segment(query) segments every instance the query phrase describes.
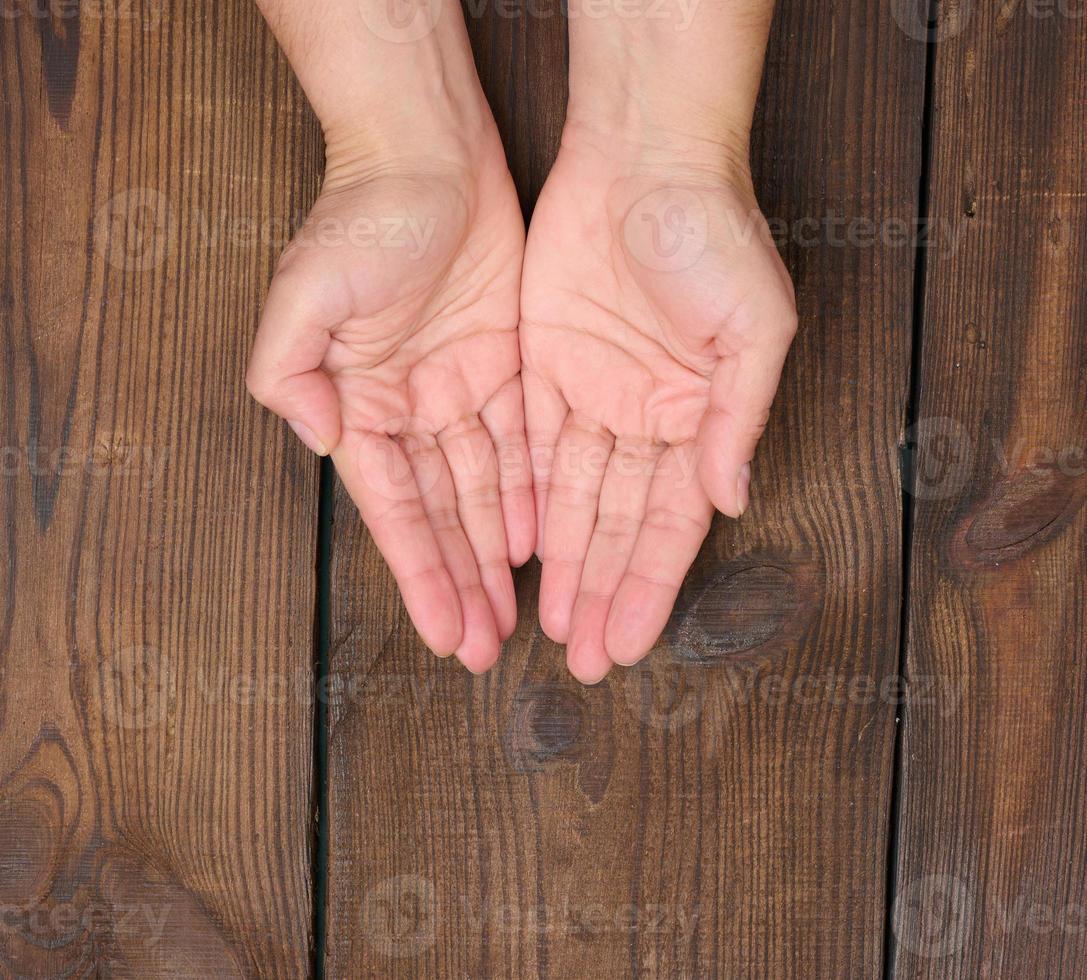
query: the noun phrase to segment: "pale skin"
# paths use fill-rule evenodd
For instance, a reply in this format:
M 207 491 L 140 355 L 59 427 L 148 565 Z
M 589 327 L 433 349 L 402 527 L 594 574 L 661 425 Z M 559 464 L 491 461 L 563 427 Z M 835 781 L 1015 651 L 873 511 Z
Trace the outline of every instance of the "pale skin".
M 527 238 L 499 138 L 476 76 L 459 5 L 448 0 L 400 11 L 383 0 L 331 0 L 316 19 L 301 0 L 259 0 L 325 130 L 328 166 L 321 196 L 273 278 L 246 382 L 257 399 L 287 420 L 311 449 L 329 455 L 397 580 L 407 609 L 426 645 L 478 672 L 492 666 L 517 620 L 511 569 L 536 553 L 543 564 L 539 617 L 546 635 L 567 646 L 567 665 L 578 680 L 595 684 L 616 664 L 633 665 L 654 646 L 716 509 L 738 518 L 748 506 L 752 461 L 797 323 L 791 285 L 757 209 L 747 166 L 747 142 L 771 11 L 769 0 L 720 0 L 640 18 L 594 6 L 592 17 L 570 4 L 570 101 L 561 150 L 536 207 Z

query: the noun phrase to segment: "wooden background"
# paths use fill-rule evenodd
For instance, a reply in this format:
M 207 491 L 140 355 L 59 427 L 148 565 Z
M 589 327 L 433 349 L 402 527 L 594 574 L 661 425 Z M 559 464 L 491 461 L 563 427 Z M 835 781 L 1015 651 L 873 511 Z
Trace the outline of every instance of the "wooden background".
M 802 325 L 756 465 L 751 514 L 716 524 L 658 649 L 643 665 L 586 690 L 566 676 L 561 651 L 536 628 L 537 565 L 518 573 L 521 623 L 496 670 L 476 679 L 420 649 L 386 571 L 346 497 L 281 425 L 247 399 L 241 380 L 264 288 L 278 253 L 318 190 L 320 135 L 283 58 L 248 0 L 115 0 L 54 8 L 13 0 L 0 18 L 3 145 L 0 424 L 0 976 L 273 977 L 1087 977 L 1087 306 L 1087 198 L 1082 151 L 1087 112 L 1087 15 L 1071 3 L 945 3 L 933 34 L 912 0 L 778 0 L 753 155 L 760 196 L 796 284 Z M 557 148 L 565 96 L 565 26 L 557 3 L 539 0 L 511 17 L 486 4 L 468 27 L 527 215 Z

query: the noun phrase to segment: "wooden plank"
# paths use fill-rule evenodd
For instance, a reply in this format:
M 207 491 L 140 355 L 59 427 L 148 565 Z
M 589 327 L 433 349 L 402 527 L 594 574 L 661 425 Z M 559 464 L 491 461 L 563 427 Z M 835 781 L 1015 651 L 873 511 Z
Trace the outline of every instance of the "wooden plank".
M 328 971 L 333 976 L 773 976 L 875 976 L 881 963 L 888 812 L 896 704 L 883 688 L 897 671 L 901 514 L 896 448 L 906 399 L 923 81 L 925 48 L 900 31 L 890 13 L 863 2 L 782 0 L 774 28 L 754 157 L 764 205 L 786 238 L 785 254 L 797 285 L 802 327 L 756 467 L 752 509 L 740 524 L 719 520 L 659 649 L 640 667 L 585 690 L 567 677 L 562 653 L 536 627 L 537 565 L 518 575 L 521 621 L 496 670 L 478 679 L 427 655 L 414 639 L 390 579 L 342 492 L 336 498 L 332 570 Z M 556 149 L 563 65 L 562 20 L 542 14 L 471 22 L 486 88 L 497 109 L 518 184 L 529 201 Z
M 3 153 L 2 350 L 3 543 L 0 547 L 0 975 L 9 976 L 303 976 L 309 970 L 312 808 L 312 638 L 317 470 L 313 459 L 245 395 L 242 377 L 262 295 L 288 224 L 314 193 L 320 145 L 285 63 L 247 0 L 214 3 L 15 4 L 0 19 Z
M 1087 614 L 1087 334 L 1087 184 L 1081 152 L 1087 116 L 1087 21 L 1073 5 L 974 4 L 939 40 L 935 78 L 931 211 L 935 242 L 928 259 L 922 369 L 917 431 L 919 481 L 911 563 L 908 673 L 922 681 L 927 694 L 908 703 L 904 728 L 900 860 L 894 921 L 898 977 L 1084 977 L 1087 973 Z

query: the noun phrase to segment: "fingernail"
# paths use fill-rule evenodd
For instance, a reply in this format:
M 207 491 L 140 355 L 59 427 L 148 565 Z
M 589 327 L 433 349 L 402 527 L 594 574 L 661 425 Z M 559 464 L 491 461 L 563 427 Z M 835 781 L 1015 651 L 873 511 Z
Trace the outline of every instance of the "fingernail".
M 288 424 L 301 441 L 311 450 L 320 456 L 325 456 L 329 453 L 327 448 L 310 428 L 303 423 L 293 420 L 287 420 Z
M 749 462 L 740 469 L 737 485 L 737 500 L 739 516 L 742 516 L 749 506 L 749 490 L 751 475 L 751 467 Z

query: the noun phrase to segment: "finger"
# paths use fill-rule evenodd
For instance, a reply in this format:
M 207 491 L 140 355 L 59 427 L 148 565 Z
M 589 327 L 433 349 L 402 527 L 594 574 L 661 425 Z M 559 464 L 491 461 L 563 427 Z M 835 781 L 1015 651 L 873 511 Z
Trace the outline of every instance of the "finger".
M 519 375 L 506 384 L 481 411 L 481 419 L 491 438 L 497 453 L 502 512 L 505 528 L 509 563 L 515 566 L 523 565 L 533 553 L 536 536 L 536 518 L 531 467 L 526 439 L 524 405 Z
M 566 643 L 573 606 L 580 582 L 582 568 L 597 518 L 599 497 L 605 471 L 614 443 L 614 437 L 599 424 L 571 412 L 564 423 L 556 448 L 550 474 L 545 522 L 539 607 L 541 625 L 547 636 L 559 643 Z
M 320 285 L 304 279 L 305 273 L 289 269 L 278 272 L 271 284 L 247 370 L 246 385 L 255 399 L 288 421 L 294 431 L 309 448 L 324 456 L 338 445 L 341 435 L 339 398 L 331 381 L 321 367 L 330 343 L 330 331 L 337 314 Z
M 605 650 L 605 628 L 614 595 L 627 569 L 644 517 L 655 468 L 664 448 L 647 443 L 617 440 L 606 471 L 601 489 L 598 515 L 588 550 L 572 615 L 567 650 L 567 664 L 572 674 L 583 683 L 594 684 L 604 678 L 613 663 Z
M 460 603 L 420 497 L 409 463 L 399 446 L 389 437 L 368 433 L 347 437 L 332 454 L 339 475 L 397 581 L 405 606 L 423 641 L 437 654 L 447 656 L 460 646 L 463 632 Z
M 516 600 L 509 561 L 500 497 L 498 467 L 493 442 L 478 416 L 472 415 L 439 433 L 438 442 L 448 464 L 456 499 L 456 510 L 478 567 L 481 581 L 492 608 L 499 635 L 503 640 L 513 633 L 516 622 Z
M 709 530 L 713 509 L 696 474 L 696 456 L 692 446 L 672 448 L 665 453 L 651 486 L 644 520 L 627 569 L 613 599 L 605 630 L 605 646 L 611 661 L 629 666 L 641 659 L 653 646 L 668 621 L 681 584 Z
M 458 592 L 463 623 L 462 640 L 456 651 L 457 658 L 471 671 L 479 673 L 496 663 L 500 650 L 499 633 L 491 603 L 481 581 L 479 567 L 474 553 L 462 527 L 453 480 L 444 454 L 433 437 L 408 437 L 403 442 L 403 447 L 420 490 L 422 505 L 434 534 L 445 565 Z
M 710 406 L 701 423 L 697 439 L 700 455 L 700 476 L 704 489 L 716 507 L 731 517 L 740 518 L 749 505 L 750 463 L 767 423 L 785 359 L 796 328 L 795 313 L 785 311 L 773 322 L 768 324 L 766 334 L 757 345 L 722 357 L 713 374 L 710 390 Z
M 526 433 L 533 479 L 536 519 L 536 552 L 542 559 L 544 528 L 551 468 L 557 442 L 569 409 L 565 401 L 553 386 L 534 372 L 526 368 L 522 372 L 522 380 L 525 408 Z

